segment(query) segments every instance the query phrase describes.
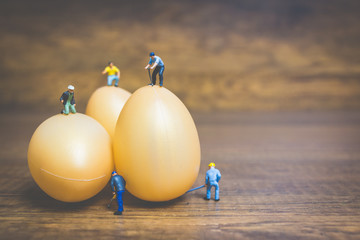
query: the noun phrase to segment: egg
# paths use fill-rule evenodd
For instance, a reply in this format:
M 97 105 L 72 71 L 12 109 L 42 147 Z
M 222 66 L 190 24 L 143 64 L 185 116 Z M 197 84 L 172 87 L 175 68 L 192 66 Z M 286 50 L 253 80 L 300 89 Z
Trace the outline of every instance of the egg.
M 126 187 L 129 192 L 138 198 L 148 201 L 167 201 L 179 197 L 189 190 L 195 181 L 198 175 L 200 164 L 201 155 L 199 138 L 195 124 L 189 112 L 183 103 L 170 91 L 164 87 L 154 86 L 147 86 L 139 89 L 133 93 L 124 106 L 117 121 L 113 144 L 115 165 L 117 170 L 125 179 L 127 183 Z
M 127 100 L 131 95 L 131 93 L 121 88 L 110 86 L 103 86 L 105 87 L 98 88 L 91 96 L 89 100 L 87 105 L 85 114 L 92 117 L 96 120 L 105 128 L 112 138 L 113 138 L 115 130 L 116 123 L 119 115 L 124 105 Z
M 80 113 L 65 115 L 59 114 L 51 117 L 43 122 L 35 131 L 30 141 L 28 149 L 28 164 L 32 177 L 40 188 L 50 196 L 58 200 L 66 202 L 77 202 L 85 200 L 92 197 L 102 190 L 109 180 L 114 166 L 112 156 L 112 145 L 110 136 L 104 128 L 95 120 L 90 117 Z

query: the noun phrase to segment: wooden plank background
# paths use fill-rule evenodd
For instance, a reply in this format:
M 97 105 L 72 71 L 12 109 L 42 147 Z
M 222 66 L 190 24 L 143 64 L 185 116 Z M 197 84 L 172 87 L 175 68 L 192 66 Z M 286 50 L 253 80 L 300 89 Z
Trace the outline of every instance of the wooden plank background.
M 40 123 L 50 116 L 49 114 L 25 113 L 0 113 L 1 132 L 0 143 L 0 239 L 7 239 L 165 239 L 360 239 L 360 112 L 305 112 L 271 113 L 219 113 L 193 114 L 199 133 L 202 149 L 202 161 L 199 176 L 194 186 L 203 184 L 208 162 L 215 162 L 223 177 L 220 183 L 220 202 L 202 200 L 205 194 L 204 189 L 187 194 L 175 200 L 164 203 L 150 203 L 139 200 L 126 193 L 124 201 L 125 210 L 123 216 L 114 216 L 115 203 L 112 210 L 108 210 L 106 206 L 112 196 L 109 186 L 95 197 L 82 203 L 66 204 L 54 200 L 42 192 L 33 181 L 28 170 L 26 157 L 28 144 L 32 134 Z

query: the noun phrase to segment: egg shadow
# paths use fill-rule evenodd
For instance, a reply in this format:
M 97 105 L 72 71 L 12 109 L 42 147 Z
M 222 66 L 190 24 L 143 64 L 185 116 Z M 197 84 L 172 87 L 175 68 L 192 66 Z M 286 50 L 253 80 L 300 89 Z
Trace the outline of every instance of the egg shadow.
M 18 195 L 19 199 L 18 199 L 22 204 L 22 205 L 31 209 L 56 213 L 61 212 L 78 212 L 83 211 L 93 206 L 101 207 L 105 211 L 111 211 L 116 210 L 117 206 L 116 198 L 112 202 L 110 208 L 107 207 L 113 196 L 112 192 L 108 184 L 105 188 L 93 197 L 84 201 L 71 203 L 72 202 L 63 202 L 55 199 L 49 196 L 43 191 L 33 182 L 31 184 L 30 182 L 24 186 L 23 191 Z M 175 199 L 169 201 L 157 202 L 153 202 L 142 200 L 134 196 L 127 191 L 124 192 L 123 197 L 124 207 L 139 208 L 148 208 L 152 209 L 157 208 L 166 208 L 180 203 L 185 204 L 189 204 L 186 200 L 185 194 Z
M 123 196 L 124 205 L 135 208 L 163 208 L 170 207 L 179 203 L 185 201 L 185 196 L 183 195 L 179 197 L 172 200 L 159 202 L 155 202 L 147 201 L 137 198 L 127 191 L 126 191 Z
M 93 197 L 84 201 L 78 202 L 63 202 L 55 199 L 49 196 L 43 191 L 35 184 L 31 184 L 26 187 L 20 196 L 22 203 L 32 209 L 37 209 L 44 210 L 52 212 L 69 212 L 80 211 L 90 207 L 94 205 L 102 205 L 105 197 L 105 193 L 104 189 Z

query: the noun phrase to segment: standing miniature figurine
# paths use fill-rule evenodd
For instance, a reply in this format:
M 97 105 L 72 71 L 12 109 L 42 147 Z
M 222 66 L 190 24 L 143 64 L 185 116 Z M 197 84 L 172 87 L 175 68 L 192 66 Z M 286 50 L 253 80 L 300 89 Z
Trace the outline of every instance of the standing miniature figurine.
M 152 81 L 150 85 L 152 86 L 156 84 L 156 75 L 159 74 L 159 78 L 160 86 L 161 88 L 163 85 L 163 73 L 165 68 L 164 64 L 162 60 L 159 56 L 156 56 L 154 52 L 152 52 L 148 55 L 150 56 L 150 60 L 146 67 L 145 65 L 145 70 L 150 68 L 151 69 L 156 69 L 153 71 L 151 81 Z M 152 66 L 150 65 L 153 64 Z
M 61 111 L 62 114 L 68 115 L 71 110 L 72 113 L 76 113 L 76 108 L 75 110 L 76 103 L 75 105 L 74 88 L 75 90 L 74 86 L 70 85 L 68 87 L 68 91 L 64 92 L 60 98 L 60 102 L 64 105 L 64 110 Z
M 206 178 L 205 182 L 207 189 L 207 193 L 206 197 L 203 198 L 206 200 L 210 200 L 211 194 L 211 189 L 214 185 L 215 189 L 215 201 L 219 201 L 220 200 L 219 195 L 219 186 L 218 182 L 220 181 L 221 177 L 220 171 L 219 170 L 215 168 L 215 164 L 213 163 L 211 163 L 207 166 L 209 166 L 209 170 L 206 173 Z
M 107 66 L 102 73 L 103 75 L 107 73 L 108 73 L 107 80 L 107 85 L 110 86 L 111 86 L 113 81 L 115 80 L 115 82 L 114 86 L 117 87 L 118 87 L 118 85 L 120 77 L 120 70 L 115 66 L 114 66 L 112 61 L 110 61 Z
M 118 206 L 118 210 L 114 212 L 114 215 L 122 215 L 123 209 L 123 204 L 122 195 L 125 191 L 125 188 L 126 182 L 122 176 L 118 175 L 116 171 L 113 171 L 112 174 L 111 181 L 110 181 L 112 192 L 113 190 L 113 194 L 117 194 L 116 195 Z

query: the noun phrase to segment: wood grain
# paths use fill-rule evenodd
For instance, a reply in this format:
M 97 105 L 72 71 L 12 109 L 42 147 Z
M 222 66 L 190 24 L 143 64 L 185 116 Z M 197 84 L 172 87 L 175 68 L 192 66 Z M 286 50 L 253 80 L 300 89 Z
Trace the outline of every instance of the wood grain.
M 53 200 L 41 191 L 33 181 L 28 170 L 26 157 L 27 145 L 36 127 L 51 115 L 45 114 L 13 113 L 0 115 L 1 132 L 0 173 L 0 239 L 7 239 L 148 239 L 360 239 L 360 113 L 352 112 L 338 112 L 306 113 L 220 113 L 194 114 L 200 137 L 202 149 L 202 164 L 199 176 L 194 186 L 203 184 L 207 163 L 214 161 L 223 175 L 220 186 L 220 202 L 203 200 L 204 189 L 193 192 L 167 203 L 152 203 L 141 201 L 126 193 L 124 201 L 125 212 L 123 216 L 115 216 L 111 213 L 115 208 L 108 210 L 106 206 L 112 196 L 108 187 L 95 197 L 82 203 L 66 204 Z

